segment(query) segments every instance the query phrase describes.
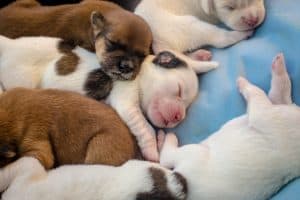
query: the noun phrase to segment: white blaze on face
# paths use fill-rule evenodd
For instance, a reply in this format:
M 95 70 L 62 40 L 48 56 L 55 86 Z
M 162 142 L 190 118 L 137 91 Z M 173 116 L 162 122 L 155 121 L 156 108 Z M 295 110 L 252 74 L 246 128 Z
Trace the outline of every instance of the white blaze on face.
M 262 23 L 265 17 L 265 13 L 264 0 L 214 0 L 214 4 L 215 11 L 219 19 L 225 24 L 232 29 L 240 31 L 251 30 L 253 29 Z
M 175 68 L 169 69 L 153 64 L 152 61 L 155 57 L 152 57 L 144 62 L 141 78 L 142 102 L 142 109 L 146 114 L 148 119 L 156 126 L 162 128 L 170 128 L 174 127 L 180 123 L 185 118 L 186 114 L 186 110 L 195 98 L 198 92 L 198 80 L 196 75 L 194 71 L 186 66 L 182 66 Z

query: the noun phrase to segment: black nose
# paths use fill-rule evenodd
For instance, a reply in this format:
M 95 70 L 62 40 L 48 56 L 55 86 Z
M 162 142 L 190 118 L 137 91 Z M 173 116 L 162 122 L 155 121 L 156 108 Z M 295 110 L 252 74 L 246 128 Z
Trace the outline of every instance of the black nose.
M 120 72 L 123 73 L 129 73 L 133 71 L 134 69 L 134 67 L 131 61 L 128 61 L 124 60 L 126 61 L 121 61 L 118 67 Z

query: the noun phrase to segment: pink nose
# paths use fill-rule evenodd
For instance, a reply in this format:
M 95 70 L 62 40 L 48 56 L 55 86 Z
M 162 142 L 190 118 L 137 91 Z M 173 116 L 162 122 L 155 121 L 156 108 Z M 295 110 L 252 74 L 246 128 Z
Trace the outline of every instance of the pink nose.
M 171 122 L 176 123 L 182 120 L 182 114 L 180 112 L 176 112 L 176 114 L 175 112 L 172 118 L 171 117 Z
M 259 18 L 258 17 L 254 17 L 252 16 L 247 18 L 243 16 L 242 19 L 243 23 L 244 23 L 251 27 L 255 27 L 258 23 L 259 22 Z

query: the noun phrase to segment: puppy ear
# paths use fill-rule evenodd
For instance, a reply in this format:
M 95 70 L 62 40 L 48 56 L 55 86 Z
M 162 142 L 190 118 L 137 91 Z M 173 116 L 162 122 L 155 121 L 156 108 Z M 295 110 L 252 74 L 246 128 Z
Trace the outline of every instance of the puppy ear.
M 215 0 L 202 0 L 201 3 L 201 5 L 203 10 L 206 14 L 210 14 L 213 10 L 214 6 L 214 2 L 213 1 Z
M 95 37 L 100 34 L 104 31 L 106 25 L 106 21 L 104 17 L 101 13 L 94 11 L 91 13 L 90 22 L 91 20 L 91 24 L 93 31 L 93 33 Z
M 165 51 L 161 52 L 157 55 L 155 57 L 152 62 L 156 65 L 161 67 L 168 68 L 173 68 L 182 67 L 186 66 L 186 63 L 184 61 L 177 57 L 172 53 L 168 51 Z

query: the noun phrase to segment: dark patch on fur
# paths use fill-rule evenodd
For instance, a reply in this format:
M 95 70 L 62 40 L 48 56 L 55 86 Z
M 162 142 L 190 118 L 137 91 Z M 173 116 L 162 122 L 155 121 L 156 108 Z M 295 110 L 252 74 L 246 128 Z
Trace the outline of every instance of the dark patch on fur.
M 79 57 L 74 53 L 72 51 L 76 46 L 74 42 L 72 41 L 65 41 L 63 40 L 59 42 L 58 46 L 58 50 L 62 53 L 64 54 L 56 63 L 56 70 L 58 75 L 60 75 L 64 76 L 69 74 L 75 71 L 79 63 Z
M 183 188 L 182 187 L 182 192 L 185 194 L 189 193 L 188 192 L 187 180 L 179 173 L 177 172 L 175 172 L 173 173 L 177 180 Z
M 153 188 L 150 192 L 140 193 L 137 195 L 136 200 L 182 200 L 186 199 L 186 193 L 184 193 L 187 189 L 186 190 L 186 185 L 182 185 L 183 189 L 184 190 L 180 191 L 185 195 L 182 197 L 177 197 L 172 194 L 167 185 L 167 179 L 164 171 L 160 169 L 152 167 L 149 170 L 150 173 L 153 181 Z M 179 184 L 186 182 L 187 181 L 183 181 L 183 177 L 177 173 L 175 174 L 174 174 L 177 180 L 179 180 Z
M 86 95 L 93 98 L 97 100 L 101 100 L 106 98 L 110 93 L 111 90 L 113 86 L 113 82 L 111 78 L 104 72 L 100 69 L 96 69 L 89 74 L 84 86 L 84 90 L 86 91 Z
M 0 168 L 1 168 L 14 161 L 18 158 L 16 145 L 10 144 L 4 144 L 0 145 Z
M 185 67 L 187 66 L 186 62 L 177 57 L 173 54 L 172 53 L 167 51 L 162 51 L 164 52 L 161 52 L 157 55 L 156 56 L 152 62 L 155 64 L 165 68 L 170 68 Z

